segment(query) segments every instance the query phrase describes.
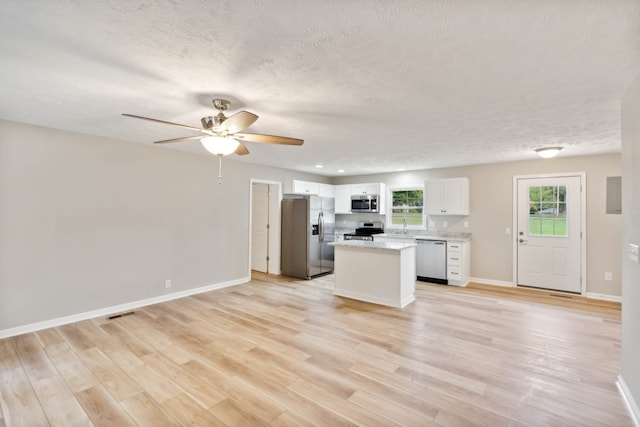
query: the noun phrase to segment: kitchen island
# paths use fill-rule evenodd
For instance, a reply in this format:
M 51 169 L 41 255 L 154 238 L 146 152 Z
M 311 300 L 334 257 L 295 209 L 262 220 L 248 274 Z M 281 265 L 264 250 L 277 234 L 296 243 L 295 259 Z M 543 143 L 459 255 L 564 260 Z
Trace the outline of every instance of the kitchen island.
M 415 284 L 416 278 L 415 253 L 416 243 L 377 242 L 373 241 L 357 241 L 351 240 L 331 243 L 335 250 L 334 270 L 335 278 L 335 285 L 334 294 L 340 296 L 393 307 L 404 307 L 414 301 Z

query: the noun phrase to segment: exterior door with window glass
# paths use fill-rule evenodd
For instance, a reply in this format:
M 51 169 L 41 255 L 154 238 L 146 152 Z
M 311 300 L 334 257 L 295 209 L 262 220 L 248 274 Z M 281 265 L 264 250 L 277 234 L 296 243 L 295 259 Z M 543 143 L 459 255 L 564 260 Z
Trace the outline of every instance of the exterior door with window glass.
M 517 178 L 517 285 L 581 293 L 581 176 L 568 176 L 566 177 L 532 178 Z

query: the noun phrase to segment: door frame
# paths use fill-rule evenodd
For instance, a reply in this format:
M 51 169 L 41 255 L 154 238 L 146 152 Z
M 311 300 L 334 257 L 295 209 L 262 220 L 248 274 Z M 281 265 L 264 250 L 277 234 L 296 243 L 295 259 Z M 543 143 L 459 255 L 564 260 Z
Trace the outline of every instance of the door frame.
M 276 181 L 250 178 L 249 187 L 249 205 L 248 228 L 249 232 L 248 247 L 248 277 L 251 278 L 252 254 L 252 245 L 253 231 L 252 227 L 253 209 L 253 183 L 259 183 L 277 186 L 277 204 L 270 204 L 269 209 L 269 216 L 274 219 L 270 221 L 272 224 L 276 223 L 278 227 L 269 227 L 269 233 L 270 249 L 277 253 L 277 262 L 272 270 L 268 268 L 269 274 L 281 275 L 280 256 L 281 239 L 280 232 L 281 208 L 281 202 L 283 197 L 282 182 Z
M 581 279 L 580 296 L 586 296 L 587 283 L 586 266 L 586 244 L 587 240 L 586 213 L 586 195 L 587 189 L 586 172 L 574 172 L 570 173 L 559 173 L 547 174 L 525 175 L 513 175 L 512 220 L 512 240 L 513 288 L 518 287 L 518 237 L 517 233 L 518 227 L 518 180 L 523 179 L 553 178 L 570 177 L 579 177 L 581 189 L 580 196 L 580 230 L 582 238 L 580 244 L 580 273 Z

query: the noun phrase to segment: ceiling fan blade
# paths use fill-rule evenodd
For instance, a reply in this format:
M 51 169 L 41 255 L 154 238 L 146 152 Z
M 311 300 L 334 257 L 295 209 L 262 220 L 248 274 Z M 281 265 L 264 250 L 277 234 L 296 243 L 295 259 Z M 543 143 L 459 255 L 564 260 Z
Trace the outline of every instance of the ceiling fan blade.
M 128 117 L 129 117 L 146 120 L 169 125 L 177 126 L 197 131 L 201 132 L 203 129 L 190 126 L 177 123 L 160 120 L 141 116 L 123 113 L 122 115 Z
M 240 145 L 238 147 L 235 151 L 234 153 L 238 155 L 245 155 L 249 154 L 249 151 L 244 144 L 243 144 L 239 141 L 238 141 Z
M 193 136 L 177 138 L 164 140 L 152 142 L 155 144 L 160 143 L 168 143 L 185 141 L 198 139 L 198 140 L 203 138 L 203 136 L 201 135 L 196 135 L 198 136 Z
M 229 134 L 234 134 L 245 129 L 255 122 L 258 118 L 258 116 L 252 113 L 245 111 L 241 111 L 225 119 L 221 125 L 220 130 L 224 132 L 225 131 Z
M 234 138 L 252 142 L 271 144 L 298 145 L 303 145 L 304 141 L 301 139 L 278 136 L 258 134 L 238 133 L 233 135 Z

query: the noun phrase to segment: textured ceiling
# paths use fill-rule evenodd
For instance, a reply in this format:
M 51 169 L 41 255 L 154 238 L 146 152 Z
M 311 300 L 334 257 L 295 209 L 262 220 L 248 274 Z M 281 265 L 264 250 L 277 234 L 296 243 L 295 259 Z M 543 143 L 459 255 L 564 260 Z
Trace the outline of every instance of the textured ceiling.
M 620 98 L 640 70 L 640 0 L 508 0 L 441 1 L 359 0 L 288 1 L 62 0 L 4 0 L 0 2 L 0 118 L 146 144 L 156 140 L 193 135 L 189 130 L 122 117 L 120 113 L 131 113 L 200 127 L 200 117 L 213 114 L 211 99 L 221 96 L 233 101 L 227 115 L 243 109 L 261 116 L 246 132 L 281 135 L 305 139 L 303 147 L 275 146 L 246 143 L 252 154 L 235 159 L 333 176 L 342 168 L 349 175 L 497 162 L 534 158 L 533 148 L 551 145 L 565 146 L 561 156 L 620 152 Z M 197 141 L 158 146 L 207 154 Z

